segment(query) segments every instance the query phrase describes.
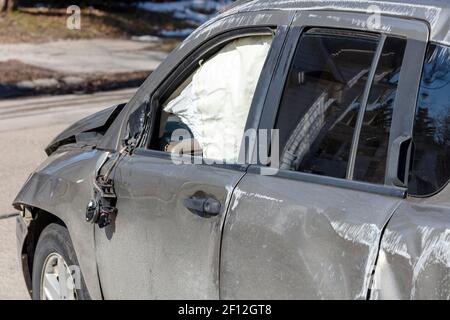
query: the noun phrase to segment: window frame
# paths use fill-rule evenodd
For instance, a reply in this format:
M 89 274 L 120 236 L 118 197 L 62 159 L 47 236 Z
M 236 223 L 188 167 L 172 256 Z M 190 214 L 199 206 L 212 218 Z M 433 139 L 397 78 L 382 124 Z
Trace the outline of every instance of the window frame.
M 380 35 L 380 40 L 374 61 L 372 65 L 371 74 L 364 92 L 364 103 L 358 116 L 360 120 L 355 129 L 350 157 L 347 178 L 343 179 L 294 171 L 276 169 L 273 174 L 274 177 L 298 180 L 343 188 L 363 191 L 405 198 L 407 194 L 407 188 L 408 182 L 400 183 L 396 180 L 400 167 L 409 173 L 410 153 L 411 146 L 404 159 L 401 162 L 399 153 L 401 145 L 396 145 L 400 138 L 412 139 L 413 128 L 417 99 L 422 71 L 422 63 L 424 59 L 429 38 L 429 26 L 423 22 L 412 20 L 383 16 L 382 23 L 391 28 L 378 30 L 368 30 L 363 23 L 354 23 L 366 21 L 370 18 L 369 14 L 358 13 L 319 11 L 297 12 L 289 32 L 279 69 L 274 78 L 264 109 L 260 129 L 270 130 L 274 128 L 281 103 L 287 79 L 298 44 L 305 31 L 311 28 L 319 28 L 343 30 L 376 34 Z M 386 165 L 385 184 L 381 185 L 353 180 L 353 173 L 362 124 L 373 79 L 385 41 L 389 36 L 405 38 L 407 42 L 398 86 L 391 127 Z M 259 173 L 264 166 L 259 163 L 250 167 L 249 171 L 253 173 Z M 409 174 L 405 173 L 406 179 Z
M 194 72 L 201 60 L 205 60 L 211 57 L 227 44 L 235 40 L 246 37 L 272 35 L 273 41 L 260 76 L 250 108 L 245 130 L 257 127 L 258 119 L 261 115 L 262 110 L 275 68 L 278 63 L 283 46 L 288 33 L 289 27 L 281 25 L 272 25 L 268 24 L 267 26 L 246 26 L 232 30 L 226 31 L 207 40 L 198 48 L 183 58 L 179 65 L 172 70 L 170 75 L 163 81 L 158 86 L 150 97 L 149 102 L 149 111 L 146 116 L 150 119 L 145 128 L 144 138 L 140 142 L 133 154 L 140 155 L 151 156 L 166 159 L 171 159 L 172 154 L 166 151 L 151 149 L 150 146 L 154 138 L 155 130 L 159 130 L 158 126 L 163 104 L 166 99 Z M 207 163 L 210 165 L 243 171 L 247 170 L 248 164 L 238 164 L 216 163 L 221 160 L 202 158 L 188 155 L 181 157 L 184 158 L 194 160 L 194 163 Z M 253 149 L 253 144 L 248 147 Z M 241 146 L 241 153 L 243 148 L 245 146 Z
M 295 15 L 295 11 L 276 11 L 267 9 L 251 12 L 236 12 L 224 14 L 212 19 L 196 30 L 173 50 L 161 64 L 158 68 L 156 68 L 140 87 L 136 93 L 126 105 L 114 129 L 119 132 L 103 144 L 103 149 L 114 151 L 118 151 L 128 146 L 129 136 L 129 121 L 131 116 L 145 104 L 149 104 L 151 97 L 164 81 L 175 71 L 185 58 L 191 55 L 209 41 L 226 33 L 254 27 L 272 27 L 283 31 L 283 44 L 288 30 Z

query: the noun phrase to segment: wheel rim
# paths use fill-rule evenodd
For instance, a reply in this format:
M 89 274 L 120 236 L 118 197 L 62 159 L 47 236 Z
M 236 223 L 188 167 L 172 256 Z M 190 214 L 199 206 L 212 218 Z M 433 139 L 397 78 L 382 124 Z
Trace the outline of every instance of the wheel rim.
M 75 283 L 75 280 L 70 269 L 62 256 L 56 253 L 48 255 L 44 263 L 41 276 L 41 290 L 40 294 L 41 300 L 76 300 L 77 298 Z

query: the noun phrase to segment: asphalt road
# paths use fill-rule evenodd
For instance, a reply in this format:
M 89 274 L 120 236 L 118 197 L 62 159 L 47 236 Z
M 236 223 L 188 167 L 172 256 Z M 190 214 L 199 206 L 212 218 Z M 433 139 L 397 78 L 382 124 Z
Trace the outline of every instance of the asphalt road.
M 0 101 L 0 215 L 14 212 L 11 203 L 30 173 L 46 158 L 44 148 L 57 134 L 74 122 L 86 116 L 113 105 L 128 101 L 137 89 L 129 89 L 90 95 L 72 95 L 53 97 L 7 100 Z M 0 220 L 0 299 L 29 299 L 19 267 L 17 255 L 15 232 L 15 222 L 13 218 L 6 220 Z

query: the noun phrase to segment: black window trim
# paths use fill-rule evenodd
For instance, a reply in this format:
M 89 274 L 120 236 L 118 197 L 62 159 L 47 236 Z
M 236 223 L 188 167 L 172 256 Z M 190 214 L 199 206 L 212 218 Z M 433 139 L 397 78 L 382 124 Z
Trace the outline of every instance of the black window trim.
M 326 186 L 342 188 L 351 190 L 383 195 L 405 199 L 407 195 L 407 190 L 403 188 L 369 183 L 351 180 L 336 178 L 327 176 L 323 176 L 301 172 L 284 170 L 273 171 L 272 177 L 317 184 Z M 247 173 L 260 175 L 263 174 L 262 169 L 267 171 L 267 167 L 259 165 L 253 165 L 248 168 Z
M 429 37 L 429 26 L 423 22 L 393 17 L 382 17 L 393 26 L 389 32 L 382 31 L 374 32 L 382 36 L 378 50 L 381 53 L 385 40 L 389 36 L 406 38 L 407 42 L 398 89 L 397 98 L 395 103 L 391 129 L 386 168 L 386 180 L 384 185 L 380 185 L 358 181 L 277 169 L 272 176 L 276 178 L 284 178 L 354 190 L 357 190 L 402 198 L 407 198 L 407 186 L 396 185 L 394 177 L 398 175 L 392 171 L 395 152 L 392 148 L 393 141 L 408 132 L 411 138 L 419 89 L 422 66 L 419 66 L 421 72 L 417 71 L 417 61 L 423 61 Z M 340 13 L 333 13 L 334 17 L 338 16 L 343 20 L 347 20 L 347 26 L 344 22 L 340 25 L 333 21 L 323 18 L 313 21 L 312 16 L 316 16 L 315 12 L 323 17 L 326 11 L 310 11 L 307 18 L 303 12 L 298 12 L 293 24 L 290 29 L 282 55 L 280 65 L 270 88 L 270 92 L 266 101 L 260 123 L 260 129 L 270 130 L 274 128 L 286 81 L 297 46 L 302 34 L 309 28 L 330 28 L 368 33 L 374 33 L 351 23 L 352 19 L 362 18 L 366 19 L 370 16 L 366 14 L 344 12 Z M 259 164 L 249 166 L 249 173 L 260 173 L 261 169 L 266 166 Z M 379 58 L 373 64 L 371 72 L 375 73 Z M 351 154 L 357 154 L 357 145 L 352 145 Z M 364 93 L 370 94 L 371 84 L 368 80 L 369 84 Z M 355 140 L 359 142 L 360 130 L 355 135 Z M 411 101 L 411 95 L 416 101 L 408 105 L 406 101 Z M 410 152 L 406 158 L 405 163 L 410 163 Z M 406 71 L 405 65 L 416 67 Z M 410 117 L 405 117 L 405 113 L 409 113 Z M 254 154 L 258 154 L 255 146 Z M 354 161 L 353 168 L 350 172 L 354 172 Z M 406 170 L 410 168 L 405 164 Z M 367 107 L 365 102 L 363 109 Z M 398 124 L 399 127 L 393 130 Z M 404 89 L 409 87 L 409 91 Z M 362 112 L 362 122 L 364 114 Z
M 351 149 L 350 152 L 346 178 L 348 180 L 353 180 L 357 154 L 360 138 L 362 128 L 369 98 L 370 93 L 376 73 L 377 66 L 378 66 L 387 37 L 384 33 L 380 35 L 378 46 L 373 59 L 370 72 L 368 77 L 364 91 L 360 109 L 359 109 L 356 123 L 353 136 Z
M 394 105 L 388 151 L 388 160 L 386 168 L 385 181 L 385 185 L 396 186 L 407 189 L 410 169 L 412 143 L 414 122 L 415 122 L 416 111 L 424 62 L 428 41 L 424 42 L 414 39 L 407 39 L 404 60 L 397 90 L 397 97 Z M 399 168 L 399 162 L 398 160 L 401 146 L 396 143 L 401 140 L 410 143 L 405 156 L 403 166 L 405 180 L 402 182 L 397 180 Z

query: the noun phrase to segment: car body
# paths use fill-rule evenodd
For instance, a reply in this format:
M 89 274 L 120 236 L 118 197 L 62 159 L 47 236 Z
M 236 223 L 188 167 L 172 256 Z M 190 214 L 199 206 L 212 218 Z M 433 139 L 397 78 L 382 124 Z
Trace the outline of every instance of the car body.
M 380 1 L 283 1 L 254 0 L 238 2 L 227 11 L 202 26 L 181 44 L 144 83 L 129 103 L 108 109 L 76 124 L 57 137 L 47 148 L 48 158 L 30 177 L 13 203 L 22 213 L 17 222 L 18 248 L 26 280 L 30 291 L 34 252 L 41 233 L 48 224 L 56 222 L 67 227 L 90 297 L 96 299 L 450 299 L 450 191 L 445 160 L 449 161 L 446 140 L 445 110 L 450 109 L 445 67 L 450 59 L 450 4 L 446 0 Z M 192 73 L 193 66 L 217 53 L 225 44 L 240 38 L 272 35 L 271 45 L 254 93 L 245 128 L 249 130 L 279 130 L 283 147 L 292 140 L 291 149 L 298 153 L 295 164 L 282 155 L 280 165 L 269 170 L 260 160 L 239 164 L 174 164 L 169 152 L 149 148 L 163 99 Z M 302 85 L 313 95 L 325 87 L 334 96 L 301 113 L 291 109 L 295 101 L 311 99 L 295 89 Z M 102 224 L 86 222 L 86 210 L 95 216 L 99 192 L 107 214 Z M 293 133 L 296 129 L 301 142 L 305 135 L 328 142 L 303 152 Z M 354 75 L 353 64 L 368 65 Z M 321 126 L 317 133 L 307 119 Z M 312 112 L 316 108 L 325 110 L 319 117 Z M 327 56 L 334 47 L 336 54 Z

